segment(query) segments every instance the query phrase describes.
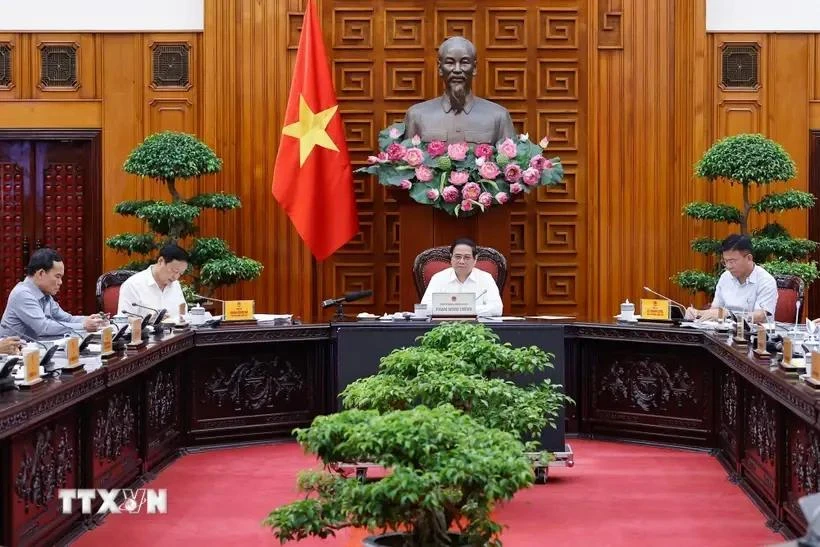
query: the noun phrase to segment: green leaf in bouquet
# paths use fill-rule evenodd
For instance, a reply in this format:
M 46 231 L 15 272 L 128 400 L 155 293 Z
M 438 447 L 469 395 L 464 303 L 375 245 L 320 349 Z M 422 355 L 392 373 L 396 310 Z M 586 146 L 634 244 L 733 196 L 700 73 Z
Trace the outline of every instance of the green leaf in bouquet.
M 378 139 L 380 149 L 384 151 L 391 143 L 400 141 L 405 132 L 405 123 L 395 123 L 380 131 Z M 398 138 L 394 138 L 390 137 L 390 133 L 391 129 L 397 129 L 400 134 Z
M 442 193 L 447 181 L 447 174 L 446 172 L 442 172 L 440 176 L 440 181 L 439 192 Z
M 410 195 L 416 202 L 424 204 L 431 204 L 435 201 L 429 199 L 427 196 L 427 191 L 431 189 L 435 189 L 435 185 L 424 183 L 416 183 L 418 184 L 413 184 L 409 192 Z
M 509 157 L 508 157 L 504 154 L 499 152 L 496 156 L 496 162 L 498 166 L 503 168 L 505 166 L 509 163 L 510 159 Z
M 482 186 L 491 186 L 495 191 L 499 191 L 499 187 L 496 183 L 495 181 L 487 179 L 480 179 L 479 182 Z

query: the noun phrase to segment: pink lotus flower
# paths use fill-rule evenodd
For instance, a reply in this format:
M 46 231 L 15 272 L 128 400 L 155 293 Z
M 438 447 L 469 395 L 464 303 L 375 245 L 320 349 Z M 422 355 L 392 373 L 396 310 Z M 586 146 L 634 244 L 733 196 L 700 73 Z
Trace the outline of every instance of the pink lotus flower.
M 434 174 L 432 170 L 425 165 L 419 165 L 415 170 L 415 175 L 417 179 L 422 182 L 428 182 L 433 179 Z
M 438 199 L 440 195 L 438 190 L 436 189 L 428 189 L 426 193 L 426 196 L 429 200 L 434 201 Z
M 487 161 L 479 167 L 479 173 L 484 179 L 493 180 L 498 177 L 500 173 L 500 169 L 495 163 Z
M 421 144 L 421 138 L 418 136 L 420 135 L 414 135 L 411 140 L 412 145 L 417 147 L 418 146 Z
M 448 156 L 455 161 L 463 161 L 466 157 L 466 155 L 469 149 L 468 145 L 464 142 L 450 144 L 447 149 Z
M 399 138 L 401 136 L 401 132 L 396 128 L 392 128 L 389 130 L 389 134 L 390 138 L 395 139 Z
M 544 169 L 550 169 L 554 166 L 552 162 L 548 159 L 545 159 L 544 164 Z
M 510 192 L 514 194 L 517 194 L 523 192 L 524 188 L 520 183 L 515 183 L 510 185 Z
M 507 193 L 503 192 L 499 192 L 495 194 L 495 200 L 500 204 L 504 204 L 508 202 L 509 201 L 509 197 Z
M 436 140 L 432 140 L 427 146 L 427 152 L 434 158 L 442 155 L 447 151 L 447 146 L 444 141 Z
M 460 197 L 460 193 L 458 189 L 454 186 L 446 186 L 443 190 L 441 194 L 445 202 L 450 203 L 454 203 L 458 201 Z
M 405 179 L 400 182 L 400 188 L 405 190 L 409 190 L 412 186 L 412 184 L 410 180 Z
M 476 146 L 475 153 L 477 157 L 487 158 L 491 158 L 494 153 L 494 150 L 491 144 L 483 143 Z
M 532 157 L 529 162 L 529 166 L 533 168 L 538 169 L 539 171 L 544 169 L 545 164 L 547 160 L 542 155 L 538 155 Z
M 478 202 L 485 207 L 491 206 L 493 201 L 493 197 L 491 193 L 487 192 L 482 192 L 478 198 Z
M 470 182 L 465 185 L 462 189 L 462 197 L 467 200 L 474 200 L 478 198 L 481 192 L 481 188 L 478 184 L 474 182 Z
M 505 179 L 509 182 L 516 182 L 520 180 L 522 175 L 522 170 L 517 164 L 511 163 L 506 166 L 504 170 L 504 175 Z
M 368 156 L 367 160 L 369 164 L 382 163 L 386 163 L 388 160 L 387 154 L 385 152 L 381 152 L 375 156 Z
M 540 140 L 539 145 L 541 148 L 545 149 L 547 148 L 549 143 L 549 139 L 546 137 L 545 137 Z
M 540 170 L 531 167 L 523 171 L 522 175 L 524 183 L 530 186 L 534 186 L 539 182 L 540 178 Z
M 461 203 L 461 210 L 464 211 L 471 211 L 473 207 L 473 203 L 471 201 L 467 200 L 463 200 Z
M 464 171 L 451 171 L 449 178 L 450 183 L 456 186 L 459 186 L 464 184 L 469 180 L 469 176 L 468 172 Z
M 421 165 L 424 160 L 424 154 L 422 150 L 416 147 L 407 149 L 404 156 L 404 160 L 411 166 L 415 167 Z
M 511 138 L 507 138 L 499 145 L 498 150 L 503 154 L 509 158 L 514 158 L 517 154 L 517 148 L 515 143 Z
M 402 160 L 404 158 L 406 151 L 405 147 L 398 143 L 392 143 L 387 147 L 386 151 L 388 159 L 393 162 Z

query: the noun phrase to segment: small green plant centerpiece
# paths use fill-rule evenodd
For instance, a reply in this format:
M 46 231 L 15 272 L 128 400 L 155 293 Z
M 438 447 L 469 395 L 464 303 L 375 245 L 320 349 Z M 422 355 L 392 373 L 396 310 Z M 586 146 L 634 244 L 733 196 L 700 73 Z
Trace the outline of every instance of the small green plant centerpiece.
M 457 546 L 500 546 L 500 525 L 491 519 L 494 503 L 510 499 L 519 490 L 532 484 L 533 476 L 521 443 L 511 434 L 485 426 L 450 405 L 442 405 L 432 409 L 424 406 L 381 414 L 374 410 L 348 410 L 334 415 L 317 417 L 309 429 L 297 430 L 297 439 L 308 451 L 317 455 L 327 466 L 336 461 L 371 461 L 390 469 L 390 473 L 379 481 L 367 482 L 344 478 L 328 471 L 302 471 L 297 483 L 305 498 L 273 510 L 264 522 L 282 543 L 314 536 L 325 538 L 346 527 L 366 528 L 375 533 L 396 532 L 368 539 L 365 544 L 404 547 Z
M 510 433 L 523 442 L 528 452 L 533 452 L 539 447 L 536 439 L 546 426 L 556 427 L 555 421 L 564 405 L 573 401 L 561 391 L 562 387 L 547 380 L 528 385 L 520 385 L 513 382 L 512 377 L 531 374 L 553 367 L 551 360 L 554 356 L 534 346 L 515 348 L 506 343 L 500 343 L 498 335 L 481 323 L 453 322 L 439 325 L 418 338 L 419 345 L 395 350 L 381 359 L 378 374 L 352 382 L 341 394 L 345 408 L 372 409 L 381 412 L 411 408 L 418 403 L 431 407 L 449 404 L 467 413 L 483 425 Z M 550 458 L 545 454 L 538 454 L 539 459 Z
M 176 185 L 181 181 L 219 172 L 223 163 L 208 146 L 192 135 L 173 132 L 164 132 L 151 135 L 131 152 L 123 167 L 125 172 L 157 181 L 167 188 L 171 200 L 142 200 L 121 202 L 114 209 L 118 214 L 135 217 L 147 223 L 148 231 L 141 233 L 124 233 L 112 236 L 105 241 L 107 246 L 130 257 L 142 256 L 124 265 L 124 269 L 142 270 L 154 261 L 156 252 L 162 245 L 191 237 L 189 270 L 191 285 L 189 291 L 210 293 L 218 287 L 259 278 L 263 267 L 258 261 L 235 255 L 223 239 L 212 237 L 194 237 L 199 233 L 195 222 L 204 209 L 227 211 L 239 208 L 241 204 L 236 196 L 223 193 L 203 193 L 184 199 Z
M 816 263 L 806 258 L 816 250 L 818 244 L 807 239 L 792 237 L 783 226 L 776 222 L 770 222 L 758 229 L 750 230 L 750 214 L 774 214 L 790 210 L 807 209 L 814 206 L 816 199 L 812 194 L 793 189 L 768 193 L 756 202 L 751 201 L 750 190 L 754 186 L 768 187 L 774 183 L 792 181 L 796 175 L 795 163 L 781 145 L 759 134 L 739 134 L 720 140 L 710 148 L 696 165 L 695 174 L 709 182 L 722 181 L 732 185 L 739 184 L 742 190 L 742 207 L 706 202 L 692 202 L 684 207 L 683 213 L 693 219 L 737 225 L 740 233 L 752 238 L 754 260 L 772 275 L 794 275 L 801 278 L 807 286 L 819 277 Z M 710 271 L 689 270 L 677 273 L 672 279 L 679 286 L 692 292 L 703 292 L 713 295 L 721 269 L 719 259 L 715 261 L 715 267 Z M 691 248 L 698 253 L 719 258 L 721 239 L 702 237 L 691 241 Z

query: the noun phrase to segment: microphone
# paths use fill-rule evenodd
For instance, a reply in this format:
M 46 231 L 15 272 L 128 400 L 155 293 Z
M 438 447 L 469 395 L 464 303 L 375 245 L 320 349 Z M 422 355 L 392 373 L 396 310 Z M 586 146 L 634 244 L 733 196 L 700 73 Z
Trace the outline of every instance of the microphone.
M 149 310 L 156 314 L 156 318 L 154 321 L 154 325 L 159 325 L 166 314 L 167 310 L 163 308 L 159 310 L 140 304 L 136 302 L 132 302 L 132 306 L 141 308 Z
M 478 301 L 479 299 L 480 298 L 488 292 L 488 289 L 485 289 L 484 291 L 475 297 L 475 301 Z
M 144 329 L 147 327 L 150 321 L 151 315 L 149 314 L 144 317 L 138 314 L 133 313 L 125 310 L 122 310 L 120 313 L 124 315 L 140 318 L 142 321 L 141 327 Z M 144 337 L 147 333 L 143 330 L 143 335 Z
M 372 290 L 366 290 L 362 291 L 348 292 L 344 296 L 336 298 L 325 300 L 322 303 L 322 307 L 327 308 L 339 304 L 343 302 L 349 302 L 372 296 L 373 292 Z
M 651 293 L 664 299 L 680 308 L 682 314 L 681 319 L 685 318 L 686 311 L 686 307 L 674 300 L 645 286 L 644 285 L 643 289 Z
M 201 301 L 214 301 L 224 303 L 225 301 L 226 300 L 221 300 L 216 298 L 203 296 L 198 294 L 194 294 L 195 297 Z

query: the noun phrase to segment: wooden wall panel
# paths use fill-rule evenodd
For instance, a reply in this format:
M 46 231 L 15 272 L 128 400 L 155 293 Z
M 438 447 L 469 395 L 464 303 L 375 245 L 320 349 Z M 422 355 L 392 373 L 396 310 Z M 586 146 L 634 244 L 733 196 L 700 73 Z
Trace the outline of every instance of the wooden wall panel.
M 609 319 L 624 298 L 639 299 L 645 284 L 686 303 L 704 303 L 676 289 L 668 278 L 681 269 L 707 266 L 706 260 L 688 249 L 692 237 L 726 234 L 728 228 L 690 221 L 680 214 L 684 203 L 708 198 L 739 203 L 739 190 L 694 179 L 693 165 L 716 138 L 742 131 L 760 131 L 780 141 L 798 163 L 797 188 L 807 189 L 808 129 L 820 129 L 820 38 L 815 34 L 706 34 L 705 1 L 573 0 L 526 2 L 483 0 L 466 4 L 456 0 L 382 0 L 365 4 L 352 0 L 321 0 L 319 4 L 327 47 L 355 169 L 376 146 L 377 130 L 400 119 L 409 105 L 442 92 L 435 70 L 435 48 L 446 35 L 465 34 L 477 44 L 480 61 L 476 92 L 508 107 L 518 130 L 549 137 L 566 168 L 565 185 L 540 192 L 511 207 L 509 289 L 513 313 L 567 313 L 590 319 Z M 0 41 L 13 43 L 13 87 L 0 90 L 0 126 L 19 128 L 102 128 L 103 236 L 137 228 L 139 223 L 113 214 L 113 206 L 120 200 L 164 196 L 164 188 L 123 174 L 121 167 L 129 151 L 150 133 L 168 128 L 196 133 L 224 159 L 223 173 L 181 185 L 183 193 L 224 190 L 238 194 L 245 205 L 236 213 L 202 215 L 202 234 L 222 234 L 239 254 L 261 260 L 266 266 L 261 280 L 223 291 L 223 296 L 254 296 L 259 311 L 292 312 L 307 320 L 328 317 L 317 305 L 322 299 L 351 289 L 374 288 L 376 300 L 358 307 L 380 313 L 399 309 L 399 286 L 410 279 L 398 266 L 401 220 L 395 196 L 366 176 L 354 180 L 362 233 L 324 264 L 317 265 L 270 194 L 270 185 L 299 36 L 305 0 L 205 0 L 205 32 L 173 34 L 0 34 Z M 67 40 L 79 44 L 80 86 L 76 91 L 46 92 L 39 90 L 38 43 Z M 720 87 L 721 47 L 739 41 L 760 47 L 760 87 L 752 91 L 727 90 Z M 151 87 L 151 46 L 163 41 L 190 45 L 191 83 L 177 90 Z M 807 234 L 807 214 L 784 215 L 783 222 L 795 235 Z M 124 258 L 103 249 L 104 269 L 117 267 Z

